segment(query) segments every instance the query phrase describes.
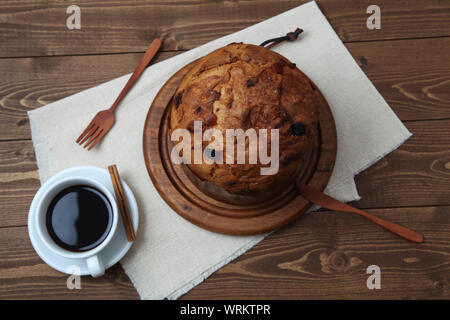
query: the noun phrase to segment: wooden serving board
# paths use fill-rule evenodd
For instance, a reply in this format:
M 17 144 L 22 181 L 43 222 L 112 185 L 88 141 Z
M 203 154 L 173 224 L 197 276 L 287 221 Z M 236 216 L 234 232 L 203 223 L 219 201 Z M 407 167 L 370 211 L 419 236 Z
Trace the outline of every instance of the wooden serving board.
M 146 166 L 149 174 L 154 185 L 162 197 L 173 210 L 186 219 L 201 227 L 212 231 L 226 234 L 241 235 L 259 234 L 276 229 L 293 221 L 308 209 L 312 204 L 299 195 L 293 183 L 280 194 L 264 202 L 245 205 L 238 205 L 216 199 L 202 192 L 189 177 L 189 169 L 182 165 L 173 164 L 170 159 L 171 142 L 169 135 L 168 111 L 170 101 L 183 77 L 193 66 L 193 62 L 177 72 L 165 83 L 156 96 L 149 110 L 144 127 L 143 148 Z M 325 189 L 332 173 L 336 157 L 337 147 L 337 139 L 335 123 L 329 106 L 317 87 L 313 85 L 320 101 L 319 116 L 319 124 L 317 131 L 316 138 L 306 166 L 298 174 L 297 179 L 322 191 Z

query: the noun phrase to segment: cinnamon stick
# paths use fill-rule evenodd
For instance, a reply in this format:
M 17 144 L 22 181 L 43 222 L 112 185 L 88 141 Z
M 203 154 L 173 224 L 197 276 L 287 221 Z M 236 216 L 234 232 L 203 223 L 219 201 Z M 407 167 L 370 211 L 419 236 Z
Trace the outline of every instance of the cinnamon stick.
M 128 241 L 135 241 L 136 238 L 132 221 L 127 200 L 117 168 L 115 164 L 108 166 L 108 171 L 109 171 L 114 188 L 118 206 L 121 214 Z

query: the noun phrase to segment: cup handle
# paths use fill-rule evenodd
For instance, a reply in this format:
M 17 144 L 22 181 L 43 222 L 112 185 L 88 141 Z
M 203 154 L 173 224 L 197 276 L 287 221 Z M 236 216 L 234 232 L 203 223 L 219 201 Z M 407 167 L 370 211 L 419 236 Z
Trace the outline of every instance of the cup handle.
M 98 255 L 95 255 L 90 257 L 86 260 L 88 268 L 90 272 L 91 276 L 95 278 L 104 275 L 105 271 L 105 269 L 102 261 L 99 257 Z

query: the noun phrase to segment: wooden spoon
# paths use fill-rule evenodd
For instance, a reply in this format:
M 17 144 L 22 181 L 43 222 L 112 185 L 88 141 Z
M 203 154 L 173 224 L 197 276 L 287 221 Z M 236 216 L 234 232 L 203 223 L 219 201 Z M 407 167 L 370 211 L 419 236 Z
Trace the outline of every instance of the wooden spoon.
M 299 183 L 297 183 L 297 188 L 300 194 L 310 201 L 325 208 L 332 210 L 357 214 L 364 217 L 369 220 L 402 237 L 410 241 L 418 243 L 422 243 L 424 239 L 422 235 L 409 229 L 399 225 L 377 217 L 373 215 L 344 203 L 333 198 L 310 186 Z

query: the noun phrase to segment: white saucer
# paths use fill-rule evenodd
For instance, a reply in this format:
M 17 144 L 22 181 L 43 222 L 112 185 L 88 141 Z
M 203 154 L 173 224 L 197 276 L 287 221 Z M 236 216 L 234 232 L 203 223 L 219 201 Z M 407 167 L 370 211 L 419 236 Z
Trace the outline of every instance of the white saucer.
M 35 221 L 36 217 L 36 212 L 35 208 L 39 198 L 43 195 L 48 187 L 58 180 L 72 176 L 85 176 L 98 181 L 111 191 L 114 195 L 114 190 L 108 170 L 102 168 L 90 166 L 78 166 L 60 172 L 44 183 L 36 194 L 31 204 L 28 219 L 28 229 L 31 242 L 35 250 L 38 254 L 48 265 L 57 270 L 64 273 L 70 273 L 74 271 L 69 266 L 78 266 L 82 275 L 89 275 L 90 273 L 86 264 L 86 259 L 71 259 L 60 256 L 48 249 L 38 235 Z M 106 269 L 112 266 L 122 259 L 130 248 L 133 242 L 128 242 L 122 220 L 120 214 L 116 233 L 114 237 L 111 241 L 99 254 Z M 135 232 L 137 232 L 139 219 L 136 200 L 129 186 L 122 180 L 123 187 L 126 195 Z

